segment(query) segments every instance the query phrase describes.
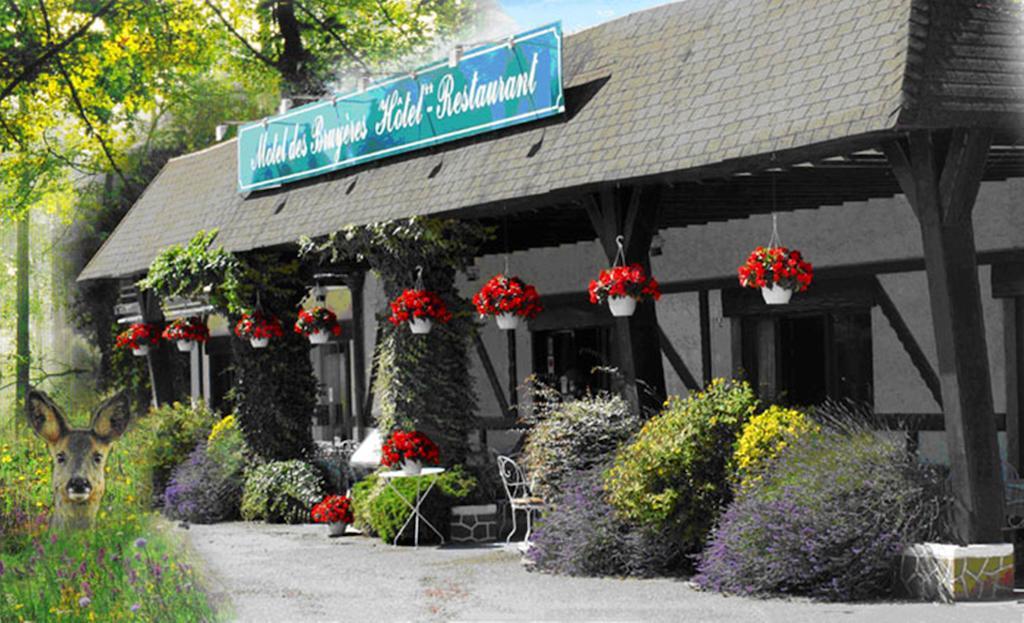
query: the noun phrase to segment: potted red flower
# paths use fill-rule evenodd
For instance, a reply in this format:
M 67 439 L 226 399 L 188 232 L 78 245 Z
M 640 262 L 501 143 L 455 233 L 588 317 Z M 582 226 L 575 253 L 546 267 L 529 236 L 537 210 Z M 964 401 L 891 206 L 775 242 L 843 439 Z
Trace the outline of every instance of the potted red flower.
M 116 347 L 121 348 L 130 348 L 135 356 L 144 356 L 148 354 L 150 348 L 158 344 L 160 333 L 159 329 L 156 325 L 148 323 L 132 323 L 130 327 L 118 335 L 116 339 Z
M 535 317 L 543 310 L 539 295 L 534 286 L 527 284 L 519 278 L 500 274 L 491 278 L 473 298 L 473 302 L 481 316 L 494 316 L 500 329 L 505 330 L 513 330 L 517 328 L 521 318 L 531 319 Z
M 441 297 L 432 291 L 420 289 L 407 289 L 391 303 L 391 314 L 388 320 L 396 326 L 403 323 L 408 323 L 411 330 L 414 334 L 425 334 L 430 332 L 434 320 L 445 324 L 453 317 Z
M 277 316 L 264 314 L 259 311 L 250 313 L 244 313 L 233 329 L 238 337 L 249 340 L 253 348 L 265 348 L 268 344 L 270 338 L 283 338 L 283 328 Z
M 424 463 L 436 465 L 439 461 L 439 450 L 436 444 L 423 433 L 418 431 L 395 430 L 389 437 L 382 446 L 382 464 L 386 466 L 401 466 L 403 472 L 407 474 L 419 474 Z
M 661 293 L 657 280 L 647 275 L 643 267 L 638 262 L 631 265 L 615 266 L 609 269 L 602 270 L 597 280 L 592 280 L 589 287 L 590 301 L 593 305 L 607 302 L 613 316 L 626 317 L 633 315 L 637 302 L 650 299 L 656 300 L 660 299 Z
M 297 321 L 294 326 L 295 332 L 306 336 L 312 344 L 323 344 L 327 343 L 331 335 L 341 336 L 341 327 L 334 312 L 327 307 L 317 306 L 309 310 L 301 310 Z
M 333 537 L 343 535 L 347 526 L 353 522 L 352 500 L 347 496 L 343 495 L 328 495 L 313 507 L 310 514 L 314 523 L 327 523 L 329 530 L 329 535 Z
M 799 251 L 780 246 L 762 247 L 758 246 L 750 255 L 744 264 L 738 268 L 739 283 L 744 287 L 760 288 L 766 304 L 785 304 L 789 302 L 793 293 L 805 291 L 813 280 L 813 266 L 805 261 Z
M 179 318 L 166 327 L 162 334 L 163 339 L 174 342 L 180 352 L 191 352 L 197 344 L 206 343 L 209 339 L 209 331 L 205 322 L 199 316 L 189 318 Z

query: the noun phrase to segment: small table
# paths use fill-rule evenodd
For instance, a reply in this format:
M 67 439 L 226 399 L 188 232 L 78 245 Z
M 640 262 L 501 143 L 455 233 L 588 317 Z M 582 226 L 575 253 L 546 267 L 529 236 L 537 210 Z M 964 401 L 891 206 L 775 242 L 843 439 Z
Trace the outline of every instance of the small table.
M 444 539 L 440 532 L 424 517 L 420 511 L 422 504 L 436 483 L 438 476 L 447 470 L 440 467 L 430 467 L 422 469 L 419 474 L 408 474 L 401 470 L 383 472 L 378 475 L 386 482 L 388 487 L 411 509 L 412 513 L 399 530 L 392 544 L 396 547 L 398 540 L 409 524 L 415 520 L 414 529 L 414 547 L 418 548 L 419 532 L 419 525 L 421 521 L 433 531 L 441 540 L 444 544 Z M 408 500 L 393 483 L 394 480 L 408 477 L 416 478 L 417 487 L 415 496 L 413 501 Z M 426 477 L 429 483 L 427 488 L 421 493 L 420 487 L 421 477 Z

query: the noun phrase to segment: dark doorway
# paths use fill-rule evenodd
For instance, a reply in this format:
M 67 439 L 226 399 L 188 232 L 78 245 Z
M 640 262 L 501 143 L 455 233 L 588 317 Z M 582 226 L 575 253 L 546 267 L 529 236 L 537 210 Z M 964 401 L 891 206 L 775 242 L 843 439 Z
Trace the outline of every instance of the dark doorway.
M 533 346 L 534 372 L 543 383 L 555 388 L 566 396 L 579 397 L 586 394 L 609 389 L 611 385 L 610 375 L 598 368 L 609 366 L 611 334 L 610 329 L 603 327 L 541 331 L 533 333 Z
M 784 317 L 779 319 L 780 371 L 780 397 L 789 404 L 804 405 L 818 404 L 824 401 L 828 395 L 827 380 L 826 323 L 827 317 L 823 315 L 788 318 Z

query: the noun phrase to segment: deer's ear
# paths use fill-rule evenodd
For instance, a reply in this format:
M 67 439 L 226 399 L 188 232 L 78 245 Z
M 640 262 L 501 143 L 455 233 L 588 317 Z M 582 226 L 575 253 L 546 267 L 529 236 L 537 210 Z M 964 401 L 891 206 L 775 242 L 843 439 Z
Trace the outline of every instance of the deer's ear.
M 29 424 L 35 432 L 49 444 L 54 444 L 62 438 L 70 429 L 65 417 L 61 411 L 45 393 L 31 388 L 26 398 L 26 407 Z
M 126 394 L 122 392 L 108 399 L 98 407 L 92 419 L 91 428 L 94 434 L 108 442 L 116 440 L 127 430 L 131 417 L 129 402 Z

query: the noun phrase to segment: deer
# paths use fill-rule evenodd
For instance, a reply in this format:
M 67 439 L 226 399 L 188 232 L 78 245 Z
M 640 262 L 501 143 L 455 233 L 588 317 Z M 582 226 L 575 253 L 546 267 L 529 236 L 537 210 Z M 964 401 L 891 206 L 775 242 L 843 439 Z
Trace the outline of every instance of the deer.
M 93 527 L 105 489 L 105 468 L 112 446 L 127 430 L 131 417 L 127 396 L 122 393 L 106 400 L 95 410 L 89 428 L 72 428 L 60 408 L 43 392 L 31 388 L 26 397 L 26 408 L 29 424 L 36 434 L 46 442 L 53 462 L 51 476 L 54 493 L 54 508 L 49 528 L 59 530 L 84 530 Z

